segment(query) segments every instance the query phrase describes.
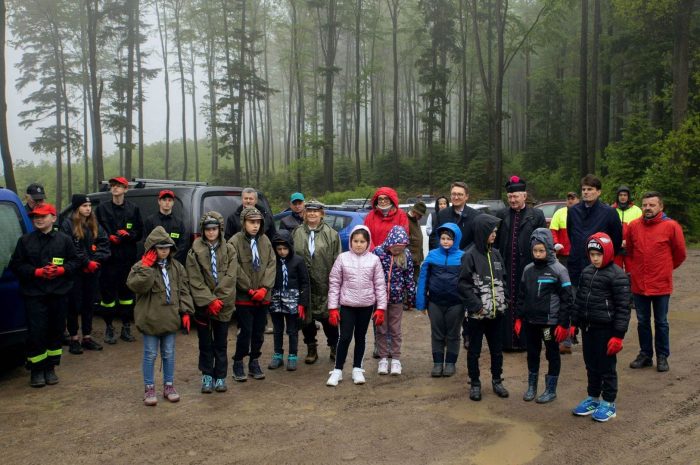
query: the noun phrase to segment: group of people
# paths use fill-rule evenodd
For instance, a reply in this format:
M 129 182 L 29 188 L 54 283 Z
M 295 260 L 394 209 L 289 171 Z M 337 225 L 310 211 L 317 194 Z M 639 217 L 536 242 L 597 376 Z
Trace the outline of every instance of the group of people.
M 106 321 L 105 342 L 115 344 L 114 317 L 122 318 L 120 340 L 134 341 L 129 321 L 134 321 L 144 340 L 143 373 L 146 405 L 157 405 L 154 368 L 159 348 L 163 362 L 163 398 L 175 403 L 180 398 L 174 386 L 175 332 L 197 329 L 202 393 L 225 392 L 228 363 L 227 335 L 234 313 L 238 328 L 232 369 L 234 381 L 266 378 L 259 363 L 268 313 L 273 325 L 273 351 L 268 368 L 296 371 L 300 328 L 307 348 L 305 364 L 318 361 L 317 323 L 323 330 L 334 366 L 325 384 L 335 386 L 341 381 L 350 343 L 355 339 L 351 377 L 354 384 L 365 384 L 364 358 L 368 326 L 373 322 L 378 375 L 401 375 L 402 313 L 412 308 L 427 314 L 431 325 L 432 377 L 450 377 L 456 373 L 461 331 L 467 351 L 470 400 L 482 400 L 479 362 L 484 336 L 489 346 L 492 389 L 498 397 L 510 396 L 503 383 L 503 351 L 526 351 L 528 388 L 522 399 L 545 404 L 555 399 L 562 353 L 568 353 L 580 330 L 588 379 L 587 397 L 572 411 L 604 422 L 616 415 L 616 355 L 622 348 L 634 296 L 641 350 L 631 368 L 651 367 L 655 351 L 658 371 L 669 370 L 668 302 L 672 289 L 672 271 L 685 260 L 685 244 L 680 226 L 664 214 L 662 197 L 657 191 L 644 194 L 641 209 L 632 204 L 629 188 L 619 188 L 617 202 L 611 207 L 600 201 L 602 185 L 598 178 L 590 174 L 581 179 L 581 203 L 572 191 L 547 228 L 542 212 L 527 205 L 526 180 L 513 175 L 506 184 L 508 207 L 492 216 L 468 207 L 469 187 L 463 182 L 452 183 L 449 198 L 439 197 L 427 222 L 430 252 L 424 258 L 420 220 L 428 212 L 421 201 L 407 212 L 399 208 L 398 194 L 388 186 L 377 189 L 363 224 L 351 230 L 349 251 L 342 252 L 339 234 L 323 221 L 325 206 L 296 192 L 290 198 L 290 213 L 275 230 L 270 213 L 257 204 L 256 189 L 243 189 L 241 206 L 229 219 L 212 210 L 201 217 L 198 235 L 187 252 L 182 221 L 171 213 L 176 194 L 166 188 L 158 196 L 159 211 L 142 222 L 138 208 L 124 198 L 129 182 L 120 176 L 109 181 L 112 198 L 93 211 L 89 197 L 80 193 L 72 197 L 72 214 L 55 230 L 56 208 L 43 202 L 27 205 L 36 230 L 20 238 L 9 266 L 19 277 L 29 322 L 28 361 L 34 388 L 59 382 L 54 368 L 60 362 L 62 333 L 67 326 L 71 353 L 102 348 L 91 336 L 92 306 L 98 287 Z M 537 395 L 542 344 L 548 364 L 544 391 Z M 136 243 L 146 234 L 143 257 L 136 261 Z M 655 345 L 650 324 L 652 308 L 655 321 Z M 28 197 L 37 197 L 35 184 L 28 189 Z M 289 337 L 285 361 L 284 333 Z

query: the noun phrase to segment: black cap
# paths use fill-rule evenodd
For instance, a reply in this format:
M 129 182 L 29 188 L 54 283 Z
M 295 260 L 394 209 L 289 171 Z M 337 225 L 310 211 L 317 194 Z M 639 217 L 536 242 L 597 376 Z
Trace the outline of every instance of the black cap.
M 32 183 L 27 187 L 26 192 L 34 200 L 42 200 L 46 199 L 45 190 L 42 184 L 36 183 Z
M 77 210 L 82 204 L 87 203 L 91 203 L 91 200 L 88 195 L 84 194 L 73 194 L 71 198 L 71 202 L 72 210 Z
M 510 177 L 510 179 L 506 182 L 505 186 L 507 193 L 523 192 L 527 191 L 526 190 L 526 181 L 518 176 L 516 175 Z

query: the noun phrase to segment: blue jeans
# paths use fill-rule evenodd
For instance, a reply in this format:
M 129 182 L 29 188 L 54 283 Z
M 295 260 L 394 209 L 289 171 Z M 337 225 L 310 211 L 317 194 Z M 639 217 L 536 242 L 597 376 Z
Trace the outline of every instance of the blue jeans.
M 662 356 L 668 357 L 670 354 L 670 348 L 668 314 L 670 295 L 654 296 L 646 296 L 637 294 L 633 294 L 638 323 L 638 333 L 640 345 L 640 353 L 649 357 L 653 357 L 655 347 L 657 357 Z M 652 345 L 652 339 L 651 318 L 652 306 L 654 314 L 654 348 Z
M 154 385 L 154 369 L 159 347 L 160 345 L 161 356 L 163 367 L 163 372 L 164 384 L 172 384 L 174 379 L 175 357 L 175 332 L 157 336 L 143 334 L 144 349 L 142 370 L 143 370 L 144 385 Z

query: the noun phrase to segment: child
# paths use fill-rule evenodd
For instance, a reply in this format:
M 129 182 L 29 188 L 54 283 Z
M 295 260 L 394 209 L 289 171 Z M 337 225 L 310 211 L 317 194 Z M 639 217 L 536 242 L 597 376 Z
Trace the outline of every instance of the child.
M 577 325 L 582 331 L 583 354 L 588 378 L 588 397 L 573 409 L 572 414 L 580 416 L 592 415 L 594 420 L 604 422 L 616 416 L 615 402 L 617 390 L 616 354 L 623 349 L 622 341 L 627 330 L 630 317 L 630 295 L 629 279 L 626 273 L 614 263 L 614 248 L 609 235 L 599 232 L 589 237 L 587 244 L 588 255 L 591 262 L 582 272 L 577 290 L 572 317 L 572 328 Z M 599 398 L 602 391 L 602 402 Z
M 280 229 L 274 237 L 272 243 L 277 257 L 276 276 L 270 309 L 273 326 L 274 352 L 268 369 L 275 369 L 283 366 L 283 334 L 286 326 L 286 332 L 289 338 L 289 350 L 287 360 L 287 371 L 294 371 L 297 367 L 297 352 L 298 344 L 299 320 L 303 321 L 309 304 L 310 284 L 308 271 L 303 258 L 294 253 L 294 244 L 289 230 Z
M 413 278 L 413 262 L 411 253 L 407 248 L 410 239 L 402 226 L 394 226 L 390 231 L 385 241 L 372 252 L 379 257 L 383 268 L 388 290 L 388 304 L 384 324 L 377 325 L 376 336 L 376 342 L 380 358 L 378 365 L 378 375 L 385 375 L 389 373 L 389 352 L 388 345 L 390 340 L 391 348 L 391 375 L 400 375 L 402 370 L 400 359 L 402 338 L 401 331 L 401 322 L 405 300 L 409 309 L 415 305 L 415 284 Z
M 533 262 L 524 267 L 515 312 L 516 317 L 514 331 L 519 338 L 524 321 L 528 368 L 528 388 L 522 399 L 531 402 L 536 396 L 542 344 L 544 340 L 546 358 L 549 364 L 544 392 L 537 398 L 536 403 L 545 403 L 553 401 L 556 397 L 556 390 L 561 364 L 559 345 L 568 336 L 569 316 L 572 299 L 571 283 L 566 268 L 557 260 L 551 230 L 544 228 L 534 229 L 530 239 Z
M 378 257 L 370 252 L 371 236 L 369 229 L 362 224 L 353 228 L 350 237 L 350 250 L 339 255 L 334 264 L 329 277 L 330 286 L 328 298 L 329 321 L 332 326 L 340 326 L 340 334 L 336 354 L 335 367 L 331 372 L 326 384 L 335 387 L 342 379 L 342 371 L 350 343 L 354 333 L 355 341 L 352 377 L 354 384 L 365 384 L 363 360 L 365 348 L 365 339 L 370 319 L 374 317 L 375 324 L 379 326 L 383 325 L 387 300 L 387 292 L 383 269 Z
M 431 327 L 431 345 L 434 365 L 431 373 L 432 377 L 449 377 L 455 374 L 460 345 L 460 329 L 464 314 L 464 307 L 457 291 L 457 287 L 463 251 L 458 248 L 462 235 L 458 226 L 454 223 L 449 222 L 439 226 L 435 232 L 439 239 L 439 246 L 430 251 L 421 267 L 416 300 L 416 308 L 420 311 L 428 311 Z
M 200 220 L 201 237 L 195 240 L 187 255 L 186 264 L 189 283 L 195 310 L 194 317 L 199 343 L 199 369 L 202 374 L 201 393 L 223 392 L 227 390 L 226 382 L 227 368 L 227 341 L 229 324 L 234 310 L 235 290 L 238 266 L 236 253 L 234 247 L 224 241 L 224 217 L 216 211 L 208 211 Z
M 236 252 L 238 269 L 236 283 L 236 297 L 235 301 L 240 332 L 237 338 L 235 353 L 233 359 L 233 379 L 244 383 L 247 379 L 243 362 L 244 357 L 249 356 L 249 376 L 261 381 L 265 376 L 260 367 L 259 360 L 264 339 L 264 334 L 271 295 L 271 290 L 274 285 L 276 265 L 275 256 L 269 239 L 264 233 L 265 227 L 262 213 L 255 207 L 246 207 L 241 211 L 240 220 L 243 229 L 229 239 Z
M 187 281 L 185 268 L 173 257 L 176 250 L 175 243 L 162 226 L 157 226 L 148 236 L 144 245 L 146 251 L 140 261 L 133 265 L 127 279 L 127 286 L 137 295 L 134 312 L 136 328 L 143 333 L 144 350 L 142 367 L 145 387 L 144 404 L 148 406 L 155 406 L 157 402 L 154 379 L 154 370 L 155 360 L 160 346 L 164 382 L 163 397 L 171 402 L 177 402 L 181 399 L 174 387 L 175 349 L 175 333 L 180 328 L 181 314 L 183 327 L 189 332 L 190 320 L 189 315 L 193 313 L 193 305 Z
M 46 203 L 37 206 L 29 213 L 35 230 L 22 236 L 18 240 L 8 267 L 19 279 L 19 289 L 23 298 L 28 329 L 26 341 L 27 365 L 31 371 L 30 386 L 38 388 L 59 383 L 54 367 L 59 366 L 62 352 L 62 337 L 66 322 L 65 313 L 69 293 L 73 285 L 71 276 L 78 272 L 81 266 L 81 260 L 77 254 L 71 238 L 63 233 L 53 230 L 56 219 L 56 210 L 53 205 Z
M 503 385 L 502 373 L 503 359 L 502 347 L 503 329 L 503 316 L 507 305 L 504 281 L 504 265 L 499 252 L 493 248 L 498 226 L 501 220 L 488 214 L 481 214 L 474 218 L 473 223 L 474 242 L 466 251 L 462 260 L 462 267 L 459 279 L 459 293 L 464 303 L 469 320 L 468 374 L 471 386 L 469 396 L 472 401 L 481 401 L 481 389 L 479 361 L 484 335 L 488 343 L 491 359 L 492 388 L 498 397 L 505 398 L 510 395 Z
M 99 269 L 106 262 L 110 255 L 110 244 L 105 231 L 99 224 L 92 208 L 91 198 L 84 194 L 74 194 L 71 199 L 72 213 L 63 221 L 60 231 L 72 237 L 76 251 L 82 262 L 82 271 L 75 274 L 73 287 L 71 291 L 67 319 L 67 327 L 70 337 L 69 352 L 73 354 L 82 354 L 84 350 L 102 350 L 102 346 L 91 337 L 93 317 L 93 310 L 98 283 Z M 82 341 L 78 334 L 78 318 L 79 314 L 81 318 Z

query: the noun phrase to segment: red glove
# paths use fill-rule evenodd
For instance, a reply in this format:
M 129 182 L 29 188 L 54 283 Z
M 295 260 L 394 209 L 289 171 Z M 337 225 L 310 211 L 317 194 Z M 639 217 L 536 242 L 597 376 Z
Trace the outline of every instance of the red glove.
M 339 310 L 337 309 L 330 309 L 329 312 L 329 322 L 332 326 L 336 326 L 337 327 L 340 321 L 340 317 Z
M 261 288 L 257 289 L 250 289 L 248 292 L 254 302 L 262 302 L 266 296 L 267 292 L 265 288 Z
M 121 238 L 125 238 L 129 236 L 129 232 L 123 229 L 119 229 L 121 230 L 117 230 L 117 233 Z
M 576 326 L 571 325 L 569 329 L 569 337 L 572 338 L 575 336 L 576 332 Z
M 156 250 L 152 249 L 147 250 L 142 257 L 141 261 L 143 266 L 146 267 L 152 267 L 155 263 L 157 259 L 157 254 Z
M 557 325 L 554 331 L 555 340 L 558 344 L 559 343 L 563 342 L 567 337 L 569 333 L 569 330 L 560 325 Z
M 52 280 L 65 274 L 65 270 L 64 267 L 52 265 L 50 265 L 47 272 L 45 272 L 45 276 L 43 276 L 47 279 Z
M 90 261 L 89 260 L 88 265 L 83 268 L 83 271 L 87 273 L 93 273 L 97 271 L 100 267 L 100 263 L 96 261 Z
M 298 310 L 299 318 L 303 320 L 304 318 L 305 320 L 305 307 L 302 305 L 298 305 Z
M 115 245 L 119 245 L 121 242 L 120 238 L 118 236 L 114 235 L 109 235 L 109 237 L 108 238 L 111 243 Z
M 522 328 L 522 320 L 520 319 L 516 319 L 514 325 L 514 331 L 517 337 L 518 336 L 519 338 Z
M 381 309 L 377 309 L 374 313 L 373 317 L 375 324 L 375 326 L 381 326 L 383 323 L 385 319 L 385 310 Z
M 607 345 L 607 355 L 610 356 L 614 355 L 621 351 L 623 347 L 623 339 L 616 337 L 611 337 Z
M 190 330 L 190 315 L 186 313 L 182 315 L 182 325 L 187 334 L 189 334 Z
M 47 276 L 47 268 L 46 266 L 42 268 L 36 268 L 34 272 L 34 276 L 38 278 L 46 278 Z
M 215 299 L 215 300 L 211 302 L 208 306 L 208 311 L 210 315 L 214 316 L 218 316 L 219 313 L 222 309 L 224 305 L 223 301 L 219 299 Z

